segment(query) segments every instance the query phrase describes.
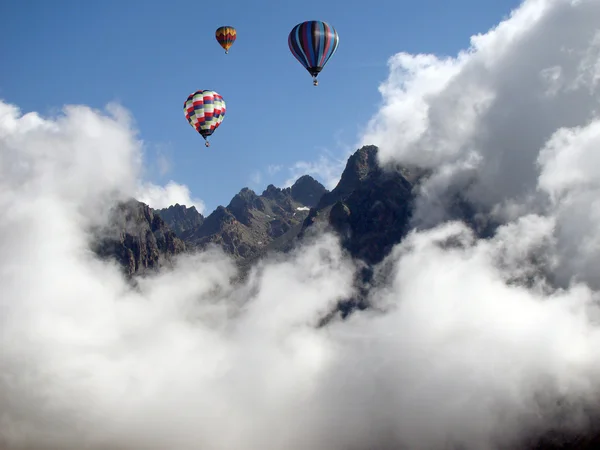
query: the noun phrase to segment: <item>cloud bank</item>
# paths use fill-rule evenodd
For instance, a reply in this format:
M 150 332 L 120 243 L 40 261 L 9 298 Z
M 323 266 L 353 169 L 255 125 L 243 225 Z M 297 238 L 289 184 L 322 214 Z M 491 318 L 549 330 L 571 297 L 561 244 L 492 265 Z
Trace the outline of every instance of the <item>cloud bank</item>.
M 323 327 L 315 326 L 337 303 L 353 294 L 354 265 L 331 234 L 319 235 L 288 256 L 269 259 L 256 266 L 246 281 L 235 284 L 236 266 L 218 250 L 179 257 L 174 268 L 139 280 L 137 289 L 127 284 L 114 264 L 98 260 L 89 250 L 90 228 L 101 223 L 112 202 L 140 192 L 141 147 L 127 111 L 112 105 L 104 112 L 69 106 L 60 117 L 42 118 L 35 113 L 22 115 L 15 106 L 0 102 L 0 449 L 136 449 L 301 450 L 489 449 L 512 448 L 522 439 L 553 426 L 584 427 L 583 409 L 598 402 L 600 371 L 598 309 L 597 159 L 600 123 L 596 117 L 599 4 L 593 1 L 526 1 L 511 17 L 486 34 L 473 38 L 473 48 L 451 59 L 401 54 L 391 59 L 390 77 L 381 89 L 385 103 L 364 140 L 381 145 L 382 163 L 420 164 L 434 169 L 434 175 L 421 188 L 414 230 L 379 267 L 368 299 L 374 307 Z M 491 239 L 480 239 L 463 223 L 446 220 L 446 191 L 465 188 L 469 199 L 503 220 Z
M 449 217 L 450 198 L 457 192 L 501 222 L 511 221 L 528 214 L 536 213 L 554 221 L 561 255 L 559 271 L 564 282 L 575 275 L 600 288 L 594 267 L 599 236 L 594 225 L 600 212 L 598 201 L 598 154 L 600 119 L 598 115 L 600 76 L 600 4 L 592 0 L 527 0 L 505 20 L 487 33 L 472 37 L 471 47 L 453 58 L 440 59 L 433 55 L 411 55 L 401 52 L 390 59 L 390 76 L 380 87 L 384 105 L 371 121 L 362 142 L 380 145 L 380 162 L 385 166 L 392 164 L 415 165 L 434 169 L 434 176 L 423 186 L 415 221 L 417 226 L 434 226 Z

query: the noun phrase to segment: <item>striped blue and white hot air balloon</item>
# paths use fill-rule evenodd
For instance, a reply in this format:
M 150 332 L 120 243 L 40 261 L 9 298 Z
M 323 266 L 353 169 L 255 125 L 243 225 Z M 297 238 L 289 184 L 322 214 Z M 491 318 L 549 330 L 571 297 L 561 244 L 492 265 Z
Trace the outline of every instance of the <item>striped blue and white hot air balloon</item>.
M 312 76 L 314 85 L 318 86 L 317 76 L 322 70 L 331 57 L 336 52 L 339 42 L 339 37 L 336 31 L 332 26 L 325 22 L 312 20 L 300 23 L 293 27 L 288 37 L 288 44 L 291 52 L 294 56 L 305 68 Z

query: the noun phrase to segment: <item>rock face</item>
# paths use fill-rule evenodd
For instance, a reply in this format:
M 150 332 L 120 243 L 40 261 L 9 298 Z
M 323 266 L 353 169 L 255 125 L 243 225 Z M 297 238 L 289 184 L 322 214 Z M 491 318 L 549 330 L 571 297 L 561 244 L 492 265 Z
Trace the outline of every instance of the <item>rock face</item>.
M 220 206 L 207 217 L 203 217 L 195 208 L 177 204 L 160 210 L 153 210 L 143 203 L 133 200 L 116 206 L 111 214 L 109 229 L 99 231 L 99 237 L 94 249 L 102 257 L 114 259 L 120 263 L 125 273 L 130 276 L 142 273 L 150 269 L 157 269 L 170 262 L 174 256 L 187 250 L 202 249 L 209 245 L 217 245 L 237 259 L 251 261 L 263 253 L 269 243 L 293 229 L 299 230 L 311 206 L 316 205 L 322 195 L 328 192 L 322 185 L 310 176 L 303 176 L 290 187 L 281 189 L 270 184 L 260 196 L 248 188 L 243 188 L 226 207 Z
M 158 269 L 171 261 L 173 256 L 185 251 L 186 246 L 165 223 L 149 206 L 135 200 L 116 205 L 110 216 L 108 229 L 98 230 L 99 238 L 94 250 L 103 257 L 116 259 L 121 265 L 128 276 Z
M 413 178 L 408 170 L 387 172 L 382 170 L 377 163 L 377 147 L 367 146 L 360 149 L 350 157 L 338 184 L 335 189 L 323 196 L 304 225 L 304 230 L 319 216 L 341 235 L 343 245 L 352 255 L 371 265 L 380 262 L 389 252 L 394 245 L 400 242 L 408 230 L 413 199 L 413 186 L 418 177 Z
M 186 250 L 202 249 L 209 245 L 217 245 L 239 260 L 251 260 L 262 254 L 269 243 L 293 229 L 299 230 L 311 207 L 316 205 L 322 195 L 328 192 L 321 184 L 308 175 L 299 178 L 291 187 L 280 189 L 270 184 L 260 196 L 248 188 L 243 188 L 226 207 L 220 206 L 207 217 L 203 217 L 195 208 L 177 204 L 160 210 L 153 210 L 141 202 L 133 201 L 118 205 L 111 215 L 110 232 L 103 230 L 95 250 L 101 256 L 114 258 L 121 264 L 128 275 L 133 275 L 149 269 L 154 269 L 171 260 L 173 256 Z
M 377 147 L 373 146 L 365 146 L 356 151 L 348 160 L 346 166 L 336 187 L 329 193 L 323 195 L 316 206 L 319 211 L 332 204 L 349 196 L 355 190 L 361 186 L 364 181 L 372 177 L 375 173 L 379 173 L 380 170 L 377 163 Z
M 331 192 L 324 193 L 316 205 L 310 211 L 302 226 L 273 242 L 270 247 L 275 250 L 286 251 L 294 247 L 296 242 L 314 229 L 330 228 L 341 236 L 343 246 L 350 252 L 353 257 L 358 258 L 370 265 L 380 262 L 395 244 L 399 243 L 408 230 L 413 200 L 413 189 L 423 174 L 407 170 L 382 171 L 377 162 L 377 146 L 365 146 L 356 151 L 349 159 L 337 185 Z
M 172 231 L 174 231 L 177 236 L 180 237 L 187 231 L 193 229 L 202 225 L 204 218 L 196 209 L 194 206 L 188 207 L 182 205 L 177 204 L 155 211 L 155 213 L 159 215 Z
M 268 244 L 293 228 L 300 226 L 307 216 L 311 205 L 317 204 L 317 196 L 328 191 L 319 183 L 309 176 L 303 176 L 292 187 L 283 189 L 270 185 L 259 195 L 247 187 L 234 196 L 226 207 L 220 206 L 198 226 L 183 233 L 182 237 L 190 248 L 204 248 L 210 244 L 219 245 L 228 253 L 239 259 L 252 259 L 263 253 Z
M 164 251 L 166 255 L 174 254 L 184 247 L 190 250 L 205 248 L 209 245 L 217 245 L 238 260 L 248 264 L 270 251 L 289 251 L 303 237 L 324 227 L 339 233 L 343 245 L 353 257 L 360 259 L 370 266 L 381 261 L 409 230 L 415 187 L 426 173 L 415 169 L 401 168 L 382 171 L 377 162 L 377 146 L 366 146 L 357 150 L 349 159 L 336 187 L 331 192 L 309 175 L 302 176 L 290 187 L 282 189 L 270 185 L 259 195 L 247 187 L 234 196 L 226 207 L 220 205 L 208 217 L 203 217 L 195 208 L 177 204 L 154 212 L 164 221 L 156 233 L 171 231 L 180 239 L 172 244 L 173 249 L 157 247 L 159 253 Z M 145 238 L 138 232 L 132 234 L 122 230 L 121 245 L 114 248 L 114 256 L 124 264 L 128 273 L 135 273 L 141 268 L 154 267 L 155 252 L 144 253 Z M 456 216 L 474 225 L 474 212 L 457 201 Z M 151 227 L 154 219 L 146 218 Z M 157 245 L 163 242 L 158 237 Z
M 304 175 L 298 179 L 290 189 L 292 198 L 297 202 L 311 208 L 316 206 L 321 198 L 328 192 L 323 185 L 308 175 Z

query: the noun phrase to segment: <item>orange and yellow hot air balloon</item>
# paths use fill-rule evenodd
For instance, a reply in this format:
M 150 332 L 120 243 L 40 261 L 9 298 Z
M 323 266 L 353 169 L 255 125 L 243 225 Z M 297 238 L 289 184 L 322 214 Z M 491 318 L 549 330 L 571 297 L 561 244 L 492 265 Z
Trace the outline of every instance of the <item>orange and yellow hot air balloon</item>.
M 227 54 L 229 49 L 235 41 L 237 33 L 235 28 L 231 26 L 220 26 L 216 31 L 215 36 L 216 34 L 216 39 L 219 43 L 225 50 Z

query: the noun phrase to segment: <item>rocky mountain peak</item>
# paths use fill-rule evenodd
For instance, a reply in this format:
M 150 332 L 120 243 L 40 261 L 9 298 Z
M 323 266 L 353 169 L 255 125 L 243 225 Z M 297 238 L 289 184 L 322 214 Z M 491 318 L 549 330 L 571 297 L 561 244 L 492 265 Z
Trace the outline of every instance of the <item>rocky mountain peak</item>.
M 207 216 L 202 226 L 198 228 L 197 237 L 205 236 L 219 232 L 225 224 L 234 222 L 236 219 L 234 215 L 226 208 L 220 205 L 208 216 Z
M 377 156 L 378 148 L 371 145 L 369 146 L 364 146 L 351 155 L 348 160 L 345 168 L 336 187 L 330 192 L 325 193 L 318 202 L 317 208 L 323 208 L 347 197 L 353 192 L 367 179 L 382 172 L 378 165 Z
M 161 209 L 161 211 L 167 211 L 171 213 L 182 217 L 187 215 L 196 214 L 202 216 L 197 210 L 195 206 L 188 207 L 184 205 L 180 205 L 179 203 L 175 203 L 175 205 L 172 205 L 166 208 Z
M 227 207 L 227 210 L 229 210 L 237 220 L 245 225 L 249 225 L 252 217 L 251 209 L 255 209 L 259 211 L 264 211 L 264 204 L 254 191 L 246 187 L 234 196 Z
M 169 262 L 173 256 L 185 251 L 186 246 L 154 210 L 145 204 L 134 199 L 117 204 L 111 213 L 107 225 L 104 229 L 96 230 L 98 238 L 93 248 L 102 257 L 112 257 L 118 261 L 128 276 L 148 270 L 157 270 L 164 264 Z
M 251 258 L 260 254 L 272 241 L 293 230 L 301 227 L 304 220 L 308 214 L 309 206 L 315 204 L 321 192 L 326 191 L 322 185 L 310 177 L 302 177 L 295 185 L 293 194 L 291 187 L 282 189 L 270 184 L 259 196 L 252 190 L 246 187 L 233 197 L 227 207 L 220 206 L 204 220 L 203 224 L 185 234 L 185 242 L 193 248 L 203 248 L 209 244 L 217 244 L 237 258 Z
M 351 192 L 359 183 L 380 170 L 377 161 L 377 156 L 378 148 L 375 146 L 364 146 L 351 155 L 341 176 L 340 181 L 336 189 Z
M 316 206 L 323 195 L 329 191 L 320 183 L 312 177 L 308 175 L 304 175 L 297 180 L 291 187 L 291 195 L 294 200 L 304 205 L 312 208 Z
M 177 203 L 174 205 L 155 211 L 176 235 L 181 238 L 187 231 L 202 225 L 204 218 L 202 214 L 200 214 L 194 206 L 188 207 Z
M 276 187 L 272 184 L 269 184 L 266 189 L 265 189 L 261 195 L 263 197 L 272 200 L 277 201 L 281 201 L 286 197 L 286 193 L 280 188 Z

